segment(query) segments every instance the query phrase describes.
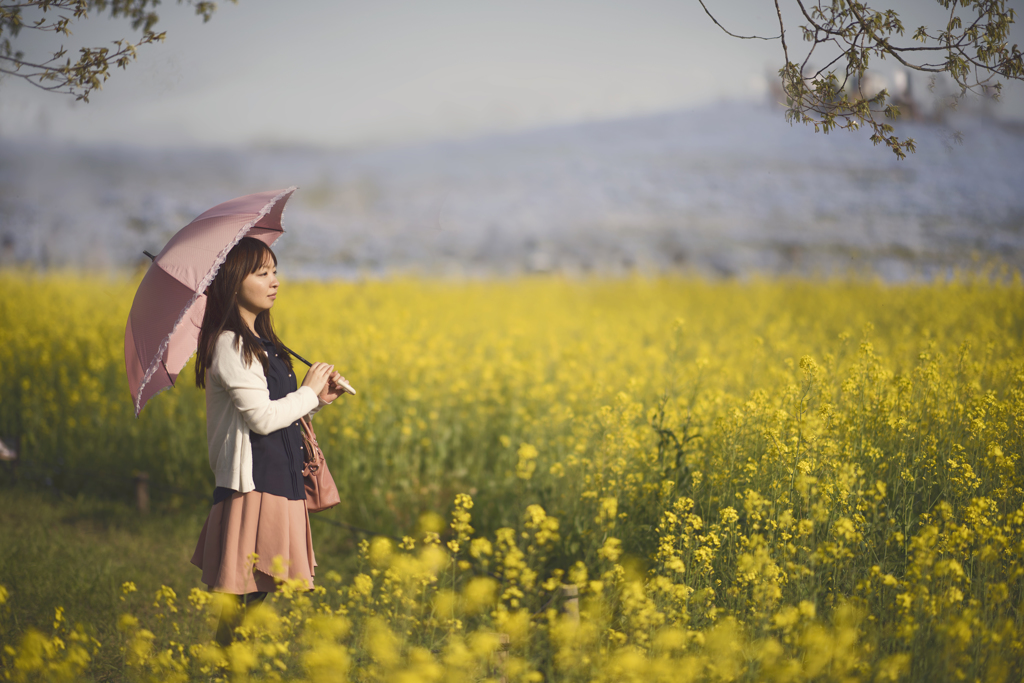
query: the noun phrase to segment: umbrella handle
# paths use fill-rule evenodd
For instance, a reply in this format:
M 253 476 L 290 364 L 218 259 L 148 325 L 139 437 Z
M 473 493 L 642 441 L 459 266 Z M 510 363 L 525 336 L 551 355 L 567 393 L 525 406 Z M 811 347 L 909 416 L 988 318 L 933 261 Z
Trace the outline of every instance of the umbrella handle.
M 312 366 L 312 363 L 282 344 L 284 350 L 298 360 L 310 367 Z
M 297 359 L 311 367 L 313 365 L 308 361 L 287 347 L 282 344 L 284 350 Z M 354 395 L 357 391 L 346 382 L 339 383 L 346 392 Z

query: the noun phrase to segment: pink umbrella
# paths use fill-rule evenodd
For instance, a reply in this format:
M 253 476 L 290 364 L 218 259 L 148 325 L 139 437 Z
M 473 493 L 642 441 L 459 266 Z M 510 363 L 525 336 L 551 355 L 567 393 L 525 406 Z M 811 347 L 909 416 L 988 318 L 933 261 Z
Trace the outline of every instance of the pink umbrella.
M 230 250 L 245 236 L 257 238 L 270 245 L 283 233 L 281 220 L 285 204 L 297 187 L 243 196 L 218 205 L 203 213 L 173 236 L 160 253 L 156 255 L 135 296 L 125 331 L 125 358 L 127 374 L 137 417 L 148 400 L 160 391 L 174 385 L 177 376 L 196 350 L 206 302 L 205 292 Z

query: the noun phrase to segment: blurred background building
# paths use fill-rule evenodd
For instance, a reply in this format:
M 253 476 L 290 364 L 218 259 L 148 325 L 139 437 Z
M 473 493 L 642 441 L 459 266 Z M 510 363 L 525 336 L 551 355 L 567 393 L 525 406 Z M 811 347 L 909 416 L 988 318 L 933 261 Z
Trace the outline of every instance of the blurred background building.
M 575 274 L 675 271 L 727 276 L 756 273 L 835 274 L 854 269 L 898 279 L 934 276 L 996 260 L 1019 269 L 1024 262 L 1024 94 L 1010 86 L 999 103 L 985 96 L 966 99 L 955 112 L 947 107 L 951 87 L 883 62 L 859 85 L 866 93 L 888 88 L 904 110 L 897 133 L 918 140 L 918 152 L 902 162 L 860 132 L 825 135 L 785 123 L 775 74 L 783 58 L 776 42 L 734 40 L 714 27 L 698 4 L 651 0 L 636 2 L 401 3 L 239 1 L 203 24 L 184 8 L 161 8 L 167 44 L 148 47 L 86 104 L 36 90 L 13 79 L 0 80 L 0 264 L 118 269 L 135 267 L 143 249 L 157 251 L 171 234 L 210 205 L 251 192 L 299 184 L 284 221 L 289 231 L 278 245 L 285 269 L 291 276 L 360 277 L 410 271 L 457 276 L 557 271 Z M 709 4 L 723 24 L 740 33 L 772 34 L 775 7 L 758 0 Z M 99 44 L 129 31 L 123 23 L 94 19 L 75 33 L 76 44 Z M 910 26 L 934 21 L 926 2 L 891 2 Z

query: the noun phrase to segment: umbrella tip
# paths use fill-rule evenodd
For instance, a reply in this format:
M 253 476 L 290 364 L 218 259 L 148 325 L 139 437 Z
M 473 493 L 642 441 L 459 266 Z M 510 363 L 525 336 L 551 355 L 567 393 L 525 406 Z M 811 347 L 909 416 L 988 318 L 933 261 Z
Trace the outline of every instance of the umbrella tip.
M 148 257 L 152 260 L 155 260 L 155 256 L 147 251 L 143 249 L 143 254 Z

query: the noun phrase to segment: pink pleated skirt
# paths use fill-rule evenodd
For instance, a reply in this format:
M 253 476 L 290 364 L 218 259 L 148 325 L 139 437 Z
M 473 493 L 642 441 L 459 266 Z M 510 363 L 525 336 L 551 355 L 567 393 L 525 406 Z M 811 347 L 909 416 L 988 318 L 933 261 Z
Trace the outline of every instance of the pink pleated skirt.
M 316 563 L 312 546 L 308 514 L 304 500 L 292 500 L 262 492 L 253 491 L 244 494 L 236 492 L 228 499 L 213 506 L 203 527 L 191 562 L 202 570 L 202 581 L 213 591 L 242 595 L 257 591 L 272 592 L 276 590 L 275 579 L 302 579 L 312 588 Z M 275 565 L 277 556 L 281 561 Z

